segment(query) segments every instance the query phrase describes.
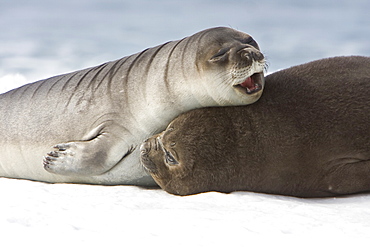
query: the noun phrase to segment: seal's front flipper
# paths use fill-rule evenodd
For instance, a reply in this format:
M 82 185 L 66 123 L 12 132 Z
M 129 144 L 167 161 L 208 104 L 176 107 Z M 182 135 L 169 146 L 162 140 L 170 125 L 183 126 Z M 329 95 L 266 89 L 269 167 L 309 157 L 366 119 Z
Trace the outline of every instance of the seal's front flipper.
M 93 139 L 88 141 L 80 141 L 58 144 L 54 146 L 54 150 L 48 153 L 44 158 L 43 162 L 45 170 L 52 173 L 63 175 L 72 176 L 76 175 L 83 176 L 91 176 L 100 175 L 110 170 L 127 155 L 131 153 L 133 150 L 120 140 L 115 139 L 113 136 L 106 133 L 103 135 L 99 135 Z
M 320 183 L 324 183 L 324 188 L 327 188 L 328 195 L 343 195 L 357 193 L 366 192 L 370 191 L 370 160 L 360 160 L 356 161 L 353 159 L 355 161 L 339 162 L 333 167 L 325 176 Z

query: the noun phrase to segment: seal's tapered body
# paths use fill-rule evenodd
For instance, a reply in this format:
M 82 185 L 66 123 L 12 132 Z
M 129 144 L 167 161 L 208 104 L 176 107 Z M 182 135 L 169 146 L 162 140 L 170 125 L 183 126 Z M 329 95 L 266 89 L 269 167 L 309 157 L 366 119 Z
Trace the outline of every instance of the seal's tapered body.
M 247 34 L 228 28 L 211 28 L 178 41 L 169 42 L 127 57 L 95 67 L 55 77 L 29 84 L 0 95 L 0 177 L 22 178 L 50 182 L 71 182 L 78 183 L 156 185 L 152 179 L 139 164 L 139 154 L 137 146 L 146 138 L 163 130 L 172 119 L 185 111 L 206 106 L 241 105 L 253 103 L 260 97 L 263 87 L 263 74 L 264 60 L 255 41 Z
M 267 76 L 265 90 L 259 101 L 249 106 L 229 107 L 217 107 L 193 110 L 180 116 L 172 122 L 165 131 L 151 138 L 141 146 L 141 159 L 143 164 L 160 186 L 167 191 L 174 194 L 185 195 L 208 191 L 230 192 L 240 190 L 304 197 L 317 197 L 349 194 L 370 191 L 370 57 L 338 57 L 315 61 L 273 73 Z

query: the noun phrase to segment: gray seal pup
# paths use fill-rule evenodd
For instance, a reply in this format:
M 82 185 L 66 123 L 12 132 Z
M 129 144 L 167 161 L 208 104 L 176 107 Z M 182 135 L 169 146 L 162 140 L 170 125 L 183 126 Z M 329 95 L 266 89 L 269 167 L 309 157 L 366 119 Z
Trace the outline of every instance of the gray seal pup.
M 49 182 L 104 184 L 108 185 L 127 184 L 149 186 L 156 184 L 140 165 L 139 145 L 147 138 L 164 130 L 171 120 L 182 113 L 192 109 L 210 106 L 245 105 L 250 104 L 258 100 L 263 92 L 265 59 L 254 39 L 248 34 L 225 27 L 218 27 L 205 30 L 183 39 L 166 43 L 130 56 L 98 66 L 32 83 L 0 95 L 0 177 L 21 178 Z
M 141 162 L 161 187 L 168 192 L 178 195 L 186 195 L 209 191 L 229 192 L 236 191 L 248 191 L 278 194 L 301 197 L 321 197 L 342 195 L 370 191 L 370 57 L 337 57 L 312 62 L 273 73 L 265 78 L 266 83 L 263 95 L 257 103 L 247 106 L 206 108 L 191 111 L 180 116 L 168 125 L 165 131 L 152 137 L 141 145 Z

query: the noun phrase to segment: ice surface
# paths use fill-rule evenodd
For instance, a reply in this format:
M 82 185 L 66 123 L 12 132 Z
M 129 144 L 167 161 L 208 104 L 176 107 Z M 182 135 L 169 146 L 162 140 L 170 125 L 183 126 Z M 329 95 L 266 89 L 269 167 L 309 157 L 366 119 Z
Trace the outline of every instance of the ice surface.
M 262 243 L 275 244 L 286 239 L 302 246 L 309 246 L 316 242 L 339 243 L 358 243 L 368 237 L 370 228 L 370 195 L 359 195 L 342 198 L 316 199 L 301 199 L 290 197 L 243 192 L 227 194 L 212 192 L 183 197 L 173 196 L 159 189 L 147 189 L 131 186 L 102 186 L 67 184 L 48 184 L 37 182 L 0 178 L 1 201 L 0 206 L 0 229 L 4 229 L 6 234 L 2 234 L 2 241 L 9 240 L 21 244 L 37 243 L 41 246 L 51 245 L 66 246 L 73 244 L 92 244 L 93 246 L 101 244 L 126 245 L 123 243 L 131 243 L 135 246 L 151 245 L 156 246 L 248 246 L 253 243 L 258 245 Z
M 55 1 L 43 0 L 26 1 L 24 0 L 0 1 L 0 93 L 26 83 L 113 60 L 170 40 L 175 40 L 212 26 L 230 26 L 251 34 L 258 42 L 270 64 L 269 72 L 294 65 L 325 57 L 343 55 L 370 55 L 369 37 L 370 33 L 369 1 L 353 0 L 324 1 L 268 0 L 250 1 L 236 0 L 224 1 L 218 0 L 160 1 L 138 0 L 134 1 L 104 0 Z M 225 194 L 213 192 L 184 197 L 170 195 L 159 189 L 153 190 L 129 186 L 101 186 L 62 184 L 48 184 L 30 181 L 0 178 L 0 226 L 2 243 L 36 246 L 100 246 L 141 246 L 145 244 L 155 246 L 263 246 L 263 244 L 293 246 L 321 246 L 366 245 L 362 241 L 370 235 L 370 195 L 357 195 L 340 198 L 318 199 L 304 199 L 244 192 Z

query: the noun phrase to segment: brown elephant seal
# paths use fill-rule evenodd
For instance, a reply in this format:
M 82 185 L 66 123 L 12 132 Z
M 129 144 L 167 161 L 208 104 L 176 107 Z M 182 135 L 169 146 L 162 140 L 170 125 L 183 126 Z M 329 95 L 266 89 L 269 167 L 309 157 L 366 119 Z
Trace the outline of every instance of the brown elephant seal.
M 50 182 L 64 182 L 102 184 L 156 185 L 140 164 L 138 146 L 147 138 L 158 132 L 163 131 L 171 120 L 182 113 L 192 109 L 209 106 L 244 105 L 252 103 L 259 99 L 264 85 L 264 57 L 260 51 L 257 44 L 250 35 L 228 28 L 221 27 L 204 30 L 184 39 L 167 43 L 118 60 L 106 63 L 99 66 L 47 79 L 30 84 L 0 95 L 0 137 L 0 177 L 21 178 Z
M 321 197 L 370 191 L 370 57 L 337 57 L 312 62 L 277 72 L 267 76 L 264 93 L 258 102 L 249 106 L 235 107 L 222 107 L 199 109 L 183 114 L 173 121 L 164 132 L 154 136 L 141 145 L 141 162 L 161 187 L 168 192 L 179 195 L 186 195 L 209 191 L 231 192 L 236 191 L 251 191 L 303 197 Z

